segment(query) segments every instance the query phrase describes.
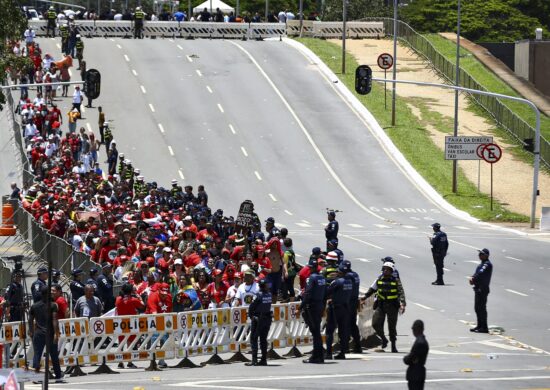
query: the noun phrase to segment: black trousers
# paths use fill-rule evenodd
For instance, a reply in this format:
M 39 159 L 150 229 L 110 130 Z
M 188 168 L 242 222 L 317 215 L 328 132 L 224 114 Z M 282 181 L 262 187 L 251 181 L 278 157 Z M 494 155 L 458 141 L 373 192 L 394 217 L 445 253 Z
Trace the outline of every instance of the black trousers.
M 487 316 L 487 310 L 486 308 L 489 291 L 488 289 L 478 288 L 474 288 L 475 296 L 475 304 L 474 306 L 477 318 L 477 327 L 480 329 L 488 329 Z
M 334 337 L 334 331 L 338 328 L 338 333 L 341 351 L 344 353 L 348 350 L 349 336 L 349 327 L 348 323 L 349 315 L 348 307 L 345 305 L 330 305 L 328 309 L 326 328 L 326 344 L 327 354 L 332 354 L 332 348 Z
M 349 335 L 354 341 L 355 345 L 354 349 L 359 349 L 361 344 L 361 339 L 359 329 L 357 323 L 357 312 L 358 302 L 352 301 L 350 304 L 348 321 L 349 329 Z
M 433 259 L 436 270 L 437 279 L 437 282 L 443 282 L 443 278 L 444 270 L 443 271 L 444 265 L 444 256 L 436 254 L 433 253 Z
M 323 308 L 321 303 L 317 304 L 309 304 L 305 312 L 306 319 L 306 323 L 312 335 L 313 341 L 313 350 L 312 359 L 324 359 L 323 352 L 323 345 L 321 333 L 321 326 L 322 312 Z
M 384 332 L 384 328 L 385 318 L 387 317 L 388 321 L 389 335 L 391 341 L 396 341 L 397 331 L 396 333 L 396 328 L 398 316 L 399 306 L 397 302 L 379 302 L 378 306 L 373 316 L 372 325 L 377 334 L 380 338 L 385 339 Z
M 262 359 L 267 358 L 267 339 L 271 324 L 271 314 L 267 313 L 259 316 L 252 319 L 251 330 L 251 338 L 250 340 L 253 357 L 257 357 L 258 351 L 258 337 L 262 355 Z
M 411 390 L 423 390 L 424 388 L 424 381 L 415 381 L 409 380 L 408 383 L 408 389 Z

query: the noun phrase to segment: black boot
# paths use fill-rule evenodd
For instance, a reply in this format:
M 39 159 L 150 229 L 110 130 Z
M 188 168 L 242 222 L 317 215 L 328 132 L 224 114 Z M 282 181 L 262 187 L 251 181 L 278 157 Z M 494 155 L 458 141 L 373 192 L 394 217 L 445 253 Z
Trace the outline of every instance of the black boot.
M 396 347 L 396 341 L 392 341 L 391 344 L 391 349 L 392 353 L 398 353 L 398 351 Z
M 259 362 L 256 364 L 259 366 L 267 366 L 268 364 L 267 365 L 267 360 L 266 355 L 263 355 Z
M 382 336 L 382 343 L 381 348 L 384 349 L 387 347 L 388 343 L 388 339 L 384 336 Z
M 258 364 L 257 357 L 257 353 L 253 352 L 252 357 L 252 361 L 250 362 L 246 362 L 245 365 L 248 366 L 257 366 Z

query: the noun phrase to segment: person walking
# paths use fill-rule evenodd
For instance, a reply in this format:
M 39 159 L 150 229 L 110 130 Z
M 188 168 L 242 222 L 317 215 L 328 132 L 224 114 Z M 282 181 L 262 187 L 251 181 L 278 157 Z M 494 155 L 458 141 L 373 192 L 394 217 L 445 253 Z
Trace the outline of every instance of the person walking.
M 492 275 L 493 266 L 490 260 L 489 261 L 490 251 L 486 248 L 479 251 L 479 258 L 481 262 L 477 267 L 475 273 L 469 280 L 470 285 L 473 285 L 475 296 L 475 310 L 477 318 L 477 326 L 469 330 L 472 332 L 479 333 L 488 333 L 487 312 L 487 299 L 490 291 L 489 287 Z
M 256 297 L 250 305 L 248 309 L 248 314 L 251 319 L 251 337 L 250 341 L 252 352 L 252 361 L 245 364 L 248 366 L 267 366 L 267 350 L 268 344 L 267 339 L 272 320 L 271 308 L 272 300 L 272 295 L 266 279 L 262 279 L 259 283 L 260 290 L 256 295 Z M 258 337 L 262 355 L 260 360 L 258 363 Z
M 429 346 L 424 335 L 424 324 L 422 320 L 415 320 L 411 329 L 416 339 L 411 349 L 410 353 L 403 358 L 404 363 L 408 366 L 406 374 L 406 379 L 408 383 L 408 390 L 423 390 L 426 376 L 425 364 L 426 362 L 429 350 Z
M 106 122 L 105 114 L 103 111 L 101 106 L 99 106 L 98 109 L 98 124 L 100 135 L 100 143 L 103 144 L 105 143 L 104 136 L 104 125 Z
M 323 343 L 321 335 L 321 320 L 325 304 L 326 282 L 324 277 L 319 274 L 317 259 L 313 256 L 308 263 L 308 267 L 311 272 L 307 280 L 305 290 L 302 299 L 302 308 L 304 319 L 312 335 L 313 341 L 313 352 L 310 358 L 303 361 L 305 363 L 313 363 L 320 364 L 324 363 L 323 348 Z
M 389 333 L 391 344 L 392 352 L 397 354 L 396 341 L 397 332 L 396 328 L 399 311 L 404 314 L 406 305 L 405 295 L 401 280 L 393 276 L 394 264 L 390 262 L 386 262 L 383 266 L 383 274 L 377 278 L 362 299 L 362 303 L 369 297 L 376 293 L 377 299 L 375 302 L 375 310 L 372 321 L 372 325 L 377 334 L 382 340 L 382 349 L 386 348 L 388 341 L 384 334 L 384 323 L 387 316 L 388 322 Z
M 444 259 L 447 253 L 448 247 L 448 242 L 447 235 L 441 229 L 441 225 L 437 222 L 431 225 L 434 232 L 432 237 L 429 237 L 433 259 L 436 270 L 436 280 L 431 285 L 444 285 L 443 277 L 444 271 Z

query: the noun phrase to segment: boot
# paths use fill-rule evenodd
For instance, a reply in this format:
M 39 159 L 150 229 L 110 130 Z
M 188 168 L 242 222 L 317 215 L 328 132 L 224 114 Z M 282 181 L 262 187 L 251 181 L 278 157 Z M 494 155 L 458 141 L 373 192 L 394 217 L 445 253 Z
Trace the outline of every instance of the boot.
M 252 361 L 250 362 L 245 363 L 246 366 L 257 366 L 258 364 L 257 357 L 257 353 L 255 352 L 253 352 L 252 357 Z
M 382 343 L 381 348 L 384 349 L 387 347 L 388 343 L 388 339 L 384 336 L 382 336 Z
M 392 353 L 398 353 L 398 351 L 396 347 L 396 343 L 397 342 L 393 341 L 391 343 L 391 349 Z
M 268 364 L 267 365 L 267 360 L 266 355 L 263 355 L 261 359 L 257 364 L 259 366 L 267 366 Z
M 327 360 L 333 360 L 333 357 L 332 352 L 327 350 L 325 353 L 325 355 L 324 359 Z
M 338 360 L 345 360 L 346 358 L 344 353 L 342 352 L 341 352 L 333 357 L 335 358 L 333 359 Z

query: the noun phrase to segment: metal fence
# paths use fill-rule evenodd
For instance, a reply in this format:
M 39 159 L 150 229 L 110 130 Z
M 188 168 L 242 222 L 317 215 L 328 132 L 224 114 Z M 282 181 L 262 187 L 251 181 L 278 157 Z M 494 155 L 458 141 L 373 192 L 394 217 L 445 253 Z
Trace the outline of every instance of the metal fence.
M 498 125 L 505 129 L 522 144 L 526 144 L 524 140 L 535 137 L 535 129 L 511 110 L 501 99 L 492 96 L 470 95 L 470 97 L 491 115 Z M 398 21 L 397 30 L 398 39 L 403 41 L 414 50 L 431 62 L 436 70 L 452 84 L 455 80 L 456 70 L 455 65 L 436 49 L 428 39 L 415 31 L 412 27 L 402 21 Z M 475 78 L 460 67 L 459 76 L 459 82 L 460 86 L 476 90 L 487 91 Z M 546 166 L 550 168 L 550 142 L 541 136 L 540 151 L 541 155 L 541 159 Z M 389 18 L 366 18 L 363 20 L 372 21 L 379 21 L 383 22 L 386 35 L 393 35 L 393 19 Z

